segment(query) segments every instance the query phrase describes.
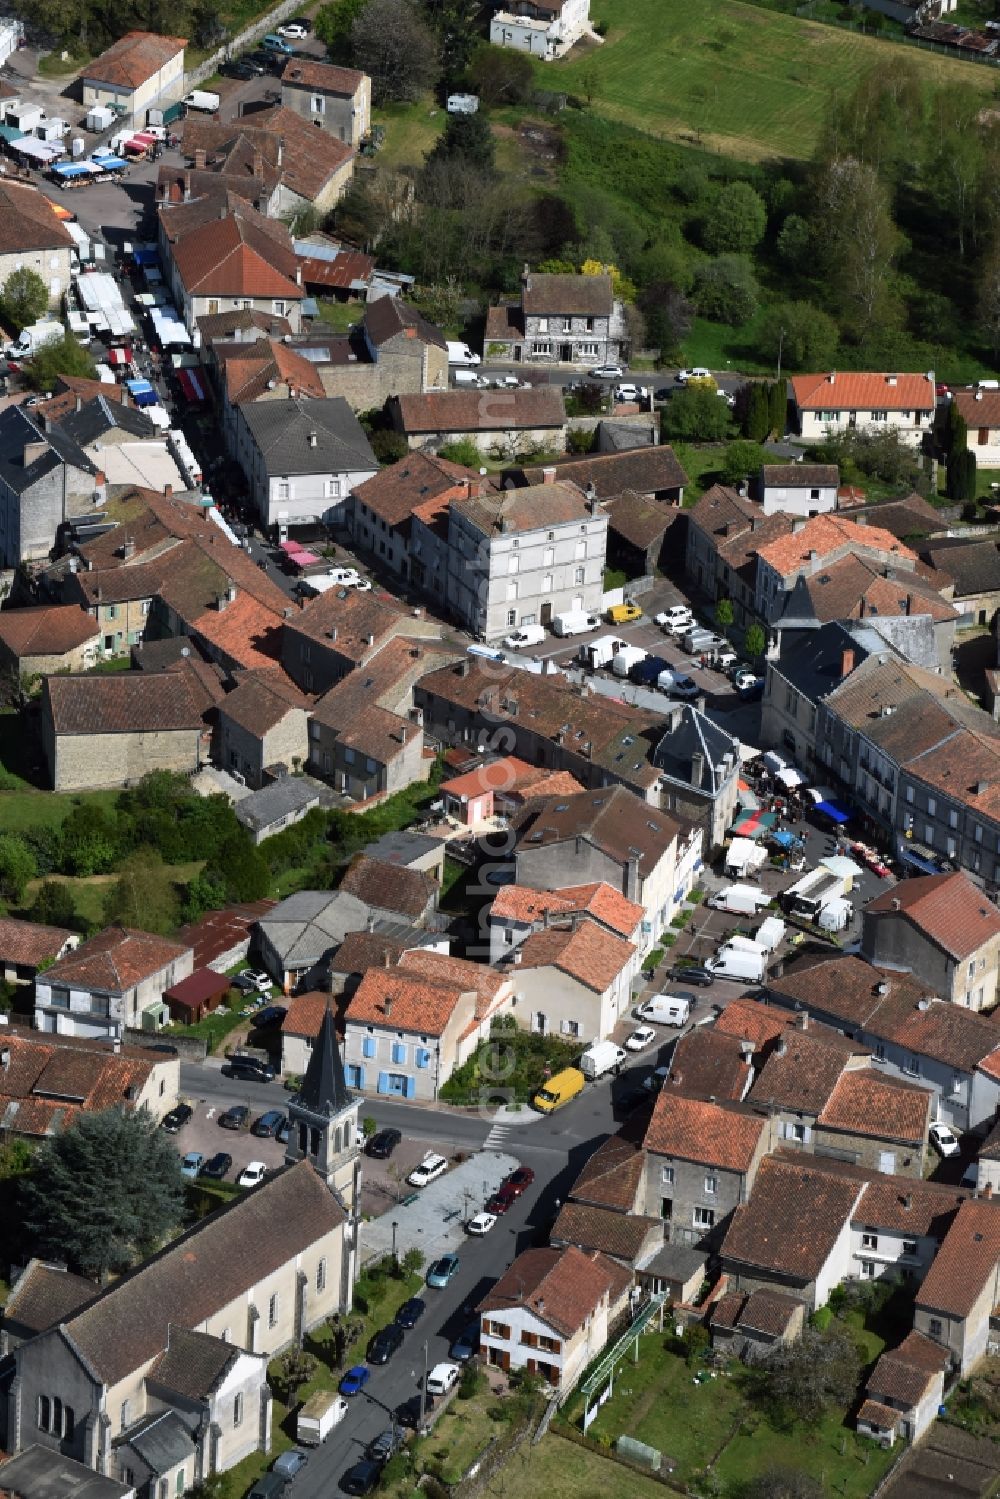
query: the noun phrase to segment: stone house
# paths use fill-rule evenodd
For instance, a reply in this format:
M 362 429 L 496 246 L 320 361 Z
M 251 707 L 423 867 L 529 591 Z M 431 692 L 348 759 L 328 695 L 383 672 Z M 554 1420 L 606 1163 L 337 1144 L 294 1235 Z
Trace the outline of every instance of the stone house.
M 611 275 L 542 274 L 526 268 L 522 278 L 520 301 L 488 308 L 484 343 L 485 358 L 527 363 L 596 365 L 622 362 L 628 346 L 623 304 L 614 294 Z
M 390 396 L 385 408 L 391 427 L 405 437 L 410 448 L 434 451 L 458 439 L 469 439 L 483 455 L 494 455 L 510 462 L 544 453 L 559 453 L 564 451 L 567 421 L 563 393 L 556 385 L 513 389 L 452 389 Z
M 370 131 L 371 79 L 362 72 L 315 61 L 310 58 L 295 58 L 288 61 L 281 76 L 281 102 L 283 106 L 324 131 L 357 149 Z
M 369 851 L 355 856 L 345 871 L 338 887 L 339 892 L 353 897 L 364 905 L 375 923 L 404 919 L 415 927 L 433 926 L 440 888 L 437 873 L 374 857 Z
M 309 777 L 283 774 L 260 790 L 240 799 L 234 808 L 237 819 L 250 833 L 256 845 L 300 821 L 311 811 L 320 806 L 320 787 Z
M 245 208 L 248 203 L 272 220 L 289 220 L 297 213 L 311 208 L 321 214 L 333 209 L 350 185 L 355 165 L 355 149 L 331 133 L 318 131 L 292 109 L 279 105 L 245 113 L 226 123 L 203 115 L 190 115 L 185 125 L 181 147 L 187 164 L 184 168 L 162 166 L 156 184 L 156 201 L 164 207 L 163 217 L 172 227 L 202 217 L 221 196 L 226 196 L 232 206 Z M 294 280 L 301 286 L 301 263 L 294 263 Z
M 827 433 L 854 429 L 880 431 L 895 430 L 902 442 L 918 447 L 932 428 L 936 402 L 935 373 L 907 374 L 832 371 L 826 373 L 798 375 L 789 381 L 794 423 L 799 434 L 809 442 L 820 442 Z
M 934 1099 L 931 1090 L 880 1075 L 871 1068 L 843 1073 L 817 1115 L 814 1133 L 814 1153 L 852 1161 L 864 1167 L 902 1177 L 921 1179 L 926 1159 L 926 1143 Z
M 304 766 L 309 754 L 308 724 L 311 701 L 278 669 L 246 674 L 236 687 L 223 698 L 218 707 L 218 760 L 223 768 L 242 777 L 251 789 L 260 789 L 282 768 L 289 773 Z
M 990 1342 L 990 1314 L 1000 1298 L 1000 1203 L 987 1198 L 962 1203 L 917 1294 L 914 1315 L 914 1329 L 949 1352 L 952 1364 L 960 1374 L 967 1374 L 986 1353 Z
M 82 450 L 55 429 L 47 433 L 32 418 L 32 413 L 22 406 L 9 405 L 0 415 L 0 564 L 13 570 L 19 563 L 47 559 L 55 544 L 58 531 L 69 515 L 91 503 L 98 483 L 94 466 Z
M 40 1141 L 68 1127 L 82 1114 L 117 1106 L 127 1112 L 145 1111 L 158 1120 L 178 1103 L 180 1057 L 129 1046 L 112 1052 L 103 1038 L 91 1040 L 66 1035 L 46 1036 L 8 1024 L 4 1028 L 0 1058 L 0 1126 L 6 1136 Z
M 126 1028 L 145 1028 L 144 1019 L 150 1011 L 156 1018 L 163 1011 L 162 992 L 193 971 L 193 954 L 191 948 L 145 932 L 112 926 L 92 937 L 36 977 L 34 1019 L 36 1030 L 52 1034 L 87 1037 L 122 1042 Z
M 309 755 L 311 768 L 330 782 L 339 792 L 359 802 L 382 798 L 428 777 L 430 762 L 425 758 L 423 730 L 419 724 L 370 702 L 352 714 L 344 713 L 346 700 L 357 700 L 357 687 L 349 678 L 339 687 L 332 688 L 316 705 L 311 715 Z
M 978 1011 L 992 1011 L 997 1001 L 997 980 L 1000 961 L 1000 910 L 961 872 L 931 876 L 918 876 L 906 880 L 869 902 L 862 914 L 861 956 L 877 967 L 919 973 L 939 997 Z
M 101 632 L 98 622 L 76 604 L 4 610 L 0 614 L 0 670 L 15 679 L 60 672 L 83 672 L 95 665 Z
M 33 982 L 40 965 L 50 963 L 76 947 L 80 940 L 79 934 L 68 930 L 11 917 L 0 917 L 0 979 L 7 983 L 23 984 Z
M 699 703 L 669 703 L 664 730 L 653 752 L 653 764 L 659 774 L 660 806 L 675 817 L 688 823 L 701 835 L 703 848 L 708 850 L 720 848 L 735 818 L 740 764 L 738 740 L 717 725 L 703 710 Z
M 83 104 L 88 110 L 95 105 L 111 105 L 122 120 L 129 120 L 134 127 L 151 123 L 149 116 L 152 109 L 162 111 L 180 99 L 184 90 L 184 59 L 186 39 L 137 30 L 128 32 L 84 68 L 81 79 Z
M 572 1244 L 583 1252 L 604 1254 L 634 1272 L 646 1272 L 651 1261 L 657 1258 L 665 1249 L 662 1224 L 659 1220 L 611 1212 L 571 1201 L 563 1204 L 549 1234 L 549 1244 L 558 1249 Z
M 847 1277 L 851 1268 L 851 1222 L 865 1186 L 862 1181 L 813 1170 L 810 1164 L 770 1158 L 761 1163 L 749 1200 L 736 1206 L 719 1249 L 720 1265 L 736 1290 L 779 1289 L 801 1300 L 810 1313 L 827 1304 L 831 1291 Z
M 18 1451 L 30 1438 L 103 1474 L 130 1471 L 143 1490 L 153 1477 L 177 1494 L 271 1444 L 271 1395 L 266 1379 L 267 1360 L 348 1303 L 342 1269 L 351 1261 L 345 1209 L 309 1161 L 300 1160 L 191 1229 L 144 1265 L 62 1311 L 61 1319 L 15 1349 L 16 1373 L 8 1397 L 8 1445 Z M 150 1426 L 162 1418 L 164 1442 L 149 1442 Z M 239 1251 L 252 1244 L 251 1257 Z
M 857 1430 L 891 1445 L 897 1436 L 912 1442 L 919 1440 L 935 1418 L 944 1399 L 944 1375 L 949 1361 L 947 1350 L 918 1331 L 912 1330 L 899 1346 L 882 1353 L 867 1381 L 864 1401 L 856 1417 Z
M 764 515 L 770 515 L 779 512 L 808 518 L 838 508 L 839 468 L 835 465 L 796 463 L 762 465 L 757 477 L 757 492 Z
M 285 620 L 282 635 L 282 665 L 288 674 L 305 692 L 323 695 L 354 674 L 376 677 L 384 691 L 396 686 L 412 665 L 416 669 L 426 660 L 423 654 L 412 656 L 408 653 L 425 649 L 424 642 L 436 638 L 438 626 L 429 621 L 406 614 L 395 600 L 374 593 L 345 587 L 328 589 Z
M 713 1349 L 722 1349 L 731 1356 L 751 1362 L 757 1360 L 776 1347 L 794 1342 L 801 1336 L 805 1319 L 805 1304 L 796 1298 L 768 1288 L 761 1287 L 747 1293 L 740 1291 L 727 1292 L 712 1303 L 708 1318 L 708 1325 Z
M 152 770 L 163 769 L 188 774 L 198 770 L 207 754 L 204 707 L 186 673 L 172 672 L 162 674 L 122 673 L 111 676 L 51 676 L 44 679 L 41 703 L 41 734 L 53 790 L 74 791 L 118 786 L 137 781 Z
M 62 298 L 69 290 L 72 270 L 76 262 L 76 243 L 55 210 L 52 202 L 34 186 L 5 178 L 0 185 L 0 285 L 4 285 L 12 272 L 23 267 L 35 271 L 46 285 L 50 310 L 58 311 Z
M 757 620 L 757 584 L 759 548 L 791 532 L 794 520 L 781 514 L 765 515 L 762 507 L 747 496 L 730 487 L 716 484 L 709 489 L 686 515 L 685 574 L 694 588 L 713 601 L 726 597 L 733 603 L 735 625 L 744 628 Z
M 420 948 L 404 952 L 394 967 L 369 968 L 350 998 L 345 1015 L 345 1073 L 349 1087 L 385 1096 L 427 1101 L 436 1099 L 443 1084 L 488 1038 L 493 1017 L 512 1007 L 514 986 L 512 977 L 499 975 L 487 967 Z
M 627 1010 L 632 996 L 631 982 L 637 954 L 636 947 L 585 916 L 547 924 L 543 930 L 531 934 L 514 949 L 504 970 L 517 987 L 518 1005 L 516 1016 L 518 1023 L 535 1034 L 563 1036 L 589 1043 L 607 1038 Z
M 968 535 L 961 533 L 956 536 L 925 537 L 919 544 L 921 560 L 932 569 L 931 579 L 940 579 L 940 587 L 953 602 L 960 616 L 957 626 L 961 629 L 992 625 L 1000 605 L 1000 541 L 995 532 Z
M 506 1371 L 524 1369 L 545 1378 L 558 1398 L 569 1394 L 587 1367 L 606 1346 L 613 1319 L 624 1307 L 632 1275 L 603 1255 L 587 1255 L 572 1245 L 564 1249 L 538 1248 L 521 1252 L 476 1308 L 480 1317 L 482 1355 L 488 1365 Z
M 264 528 L 275 527 L 283 540 L 291 526 L 344 523 L 348 498 L 355 488 L 377 472 L 378 465 L 364 431 L 346 401 L 341 398 L 310 399 L 295 397 L 285 402 L 254 402 L 238 406 L 234 458 L 246 477 L 251 501 Z
M 818 514 L 808 519 L 794 519 L 790 530 L 772 540 L 759 539 L 754 609 L 759 618 L 771 625 L 782 615 L 789 594 L 800 577 L 817 578 L 839 560 L 859 553 L 881 570 L 890 570 L 897 580 L 916 570 L 918 556 L 891 533 L 873 525 L 862 524 L 838 514 Z
M 743 1106 L 689 1098 L 674 1090 L 660 1090 L 644 1139 L 644 1206 L 647 1216 L 657 1215 L 664 1221 L 670 1242 L 691 1246 L 717 1247 L 735 1211 L 752 1198 L 759 1171 L 771 1145 L 772 1133 L 766 1117 Z
M 452 499 L 471 493 L 472 484 L 479 485 L 479 475 L 474 471 L 427 453 L 415 451 L 398 462 L 388 466 L 360 485 L 353 493 L 349 516 L 354 543 L 379 561 L 378 566 L 406 581 L 419 567 L 419 556 L 412 547 L 412 518 L 422 510 L 427 522 L 440 519 Z
M 687 477 L 672 447 L 659 441 L 657 432 L 651 444 L 612 452 L 593 452 L 581 457 L 566 458 L 553 463 L 556 482 L 572 482 L 587 494 L 592 491 L 600 502 L 615 500 L 629 493 L 661 504 L 664 511 L 682 504 Z M 538 485 L 544 481 L 545 469 L 538 466 L 524 466 L 505 471 L 502 477 L 505 486 L 510 482 L 522 487 Z
M 242 198 L 229 203 L 224 194 L 211 196 L 201 204 L 182 205 L 174 209 L 160 209 L 161 253 L 174 300 L 190 333 L 194 332 L 198 318 L 235 309 L 247 309 L 286 318 L 295 333 L 299 331 L 304 294 L 289 231 L 282 223 L 266 218 Z M 189 225 L 179 215 L 187 209 L 198 208 L 198 217 Z

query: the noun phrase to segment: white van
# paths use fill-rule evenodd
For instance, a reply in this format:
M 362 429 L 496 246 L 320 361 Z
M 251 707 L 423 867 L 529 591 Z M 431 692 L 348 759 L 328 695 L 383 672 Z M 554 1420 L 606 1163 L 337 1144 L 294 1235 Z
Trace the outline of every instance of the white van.
M 187 109 L 208 113 L 213 113 L 219 110 L 220 104 L 220 96 L 216 93 L 200 90 L 194 90 L 184 98 L 183 102 Z
M 690 1000 L 682 995 L 660 994 L 636 1008 L 633 1012 L 636 1019 L 655 1024 L 680 1027 L 686 1024 L 690 1015 Z
M 541 644 L 546 640 L 546 630 L 539 624 L 524 624 L 504 638 L 503 645 L 510 650 L 517 650 Z
M 565 637 L 587 633 L 600 627 L 600 619 L 596 616 L 583 611 L 570 611 L 565 613 L 554 615 L 551 624 L 553 634 L 561 637 Z
M 454 386 L 459 387 L 487 388 L 490 383 L 486 377 L 478 375 L 475 370 L 460 367 L 452 370 Z
M 759 983 L 763 980 L 766 970 L 766 955 L 759 947 L 754 952 L 730 944 L 721 949 L 717 956 L 708 960 L 705 966 L 717 978 L 727 978 L 749 983 Z
M 478 366 L 481 362 L 480 356 L 472 352 L 467 343 L 456 341 L 447 341 L 448 364 L 469 367 Z

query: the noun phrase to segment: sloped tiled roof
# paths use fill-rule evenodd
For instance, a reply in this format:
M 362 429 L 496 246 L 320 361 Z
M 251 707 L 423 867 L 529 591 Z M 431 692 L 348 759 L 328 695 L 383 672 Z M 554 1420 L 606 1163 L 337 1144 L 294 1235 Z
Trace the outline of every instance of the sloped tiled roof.
M 354 491 L 355 500 L 365 505 L 389 526 L 399 526 L 408 521 L 416 505 L 432 497 L 454 498 L 465 492 L 469 484 L 480 482 L 476 472 L 430 454 L 414 451 L 356 487 Z
M 568 1194 L 574 1201 L 624 1214 L 636 1213 L 645 1167 L 644 1156 L 640 1141 L 630 1137 L 630 1133 L 620 1131 L 604 1140 L 582 1166 Z
M 936 399 L 934 378 L 923 374 L 900 374 L 838 371 L 794 376 L 790 381 L 793 399 L 800 409 L 813 411 L 880 410 L 899 412 L 933 410 Z
M 91 62 L 85 65 L 82 71 L 83 79 L 126 89 L 135 90 L 150 79 L 186 47 L 186 39 L 147 31 L 136 30 L 128 32 Z
M 882 552 L 915 565 L 917 560 L 916 554 L 902 543 L 891 533 L 870 525 L 862 526 L 845 517 L 827 513 L 812 517 L 800 528 L 760 548 L 760 556 L 781 576 L 787 578 L 802 569 L 813 565 L 813 552 L 821 559 L 849 548 Z
M 689 480 L 670 444 L 656 444 L 616 453 L 596 453 L 560 461 L 555 464 L 557 480 L 573 482 L 585 491 L 592 485 L 598 498 L 602 500 L 631 491 L 639 495 L 652 495 L 662 490 L 683 487 Z M 543 482 L 542 468 L 536 464 L 517 470 L 527 484 L 536 485 Z
M 429 905 L 434 902 L 439 888 L 436 879 L 428 872 L 387 863 L 360 854 L 351 862 L 338 888 L 352 895 L 369 906 L 398 912 L 402 915 L 416 919 L 422 916 Z
M 119 994 L 126 992 L 185 956 L 191 950 L 179 944 L 143 931 L 111 926 L 85 941 L 73 952 L 46 970 L 44 982 Z
M 0 183 L 0 254 L 24 253 L 30 250 L 57 250 L 75 247 L 75 242 L 61 219 L 57 216 L 49 199 L 34 187 L 27 184 L 13 182 L 5 178 Z
M 410 970 L 397 966 L 390 969 L 368 969 L 348 1005 L 345 1018 L 347 1024 L 373 1025 L 416 1034 L 439 1036 L 444 1032 L 468 986 L 435 981 Z
M 865 909 L 865 917 L 894 916 L 897 912 L 953 958 L 966 959 L 1000 933 L 1000 909 L 978 889 L 963 871 L 911 878 L 900 882 L 868 903 Z
M 765 1117 L 744 1110 L 689 1098 L 662 1089 L 657 1098 L 644 1141 L 646 1149 L 660 1155 L 680 1158 L 741 1173 L 749 1170 L 766 1126 Z
M 521 297 L 524 312 L 529 315 L 544 315 L 611 316 L 614 300 L 612 278 L 610 274 L 589 275 L 560 273 L 544 273 L 532 272 L 524 280 Z
M 524 969 L 553 967 L 599 994 L 605 993 L 630 962 L 636 950 L 634 944 L 614 936 L 590 919 L 584 919 L 574 926 L 567 928 L 555 926 L 533 933 L 518 948 L 515 960 Z
M 28 967 L 36 967 L 45 960 L 55 958 L 75 934 L 68 930 L 35 922 L 0 916 L 0 960 L 9 964 Z
M 203 724 L 202 712 L 186 674 L 169 673 L 153 676 L 143 673 L 133 672 L 103 676 L 51 676 L 46 678 L 44 689 L 56 735 L 61 736 L 148 733 L 202 730 Z
M 4 1322 L 38 1333 L 58 1324 L 98 1293 L 98 1286 L 87 1279 L 34 1258 L 9 1292 L 4 1308 Z
M 868 1048 L 848 1041 L 833 1031 L 810 1028 L 807 1032 L 790 1026 L 783 1032 L 756 1079 L 752 1092 L 753 1100 L 763 1105 L 772 1103 L 797 1112 L 818 1115 L 828 1102 L 843 1072 L 855 1057 L 868 1055 Z
M 926 1138 L 929 1110 L 933 1096 L 930 1091 L 866 1069 L 843 1072 L 818 1115 L 818 1125 L 851 1134 L 900 1141 L 919 1149 Z
M 393 398 L 398 410 L 403 431 L 408 433 L 465 432 L 560 428 L 566 423 L 566 413 L 562 391 L 558 387 L 545 385 L 527 389 L 507 390 L 456 390 L 400 395 Z
M 464 990 L 475 990 L 481 998 L 480 1008 L 488 1008 L 505 992 L 509 992 L 510 979 L 485 965 L 436 951 L 430 948 L 410 947 L 404 950 L 399 959 L 399 966 L 402 970 L 423 975 L 435 982 L 453 984 Z
M 586 520 L 592 512 L 582 490 L 574 482 L 558 481 L 522 488 L 514 488 L 459 495 L 451 501 L 452 508 L 473 523 L 488 538 L 497 533 L 523 533 L 561 524 Z
M 0 611 L 0 640 L 17 658 L 46 655 L 60 655 L 77 648 L 99 636 L 102 630 L 98 622 L 77 605 L 69 604 Z
M 796 1165 L 771 1158 L 762 1161 L 749 1202 L 737 1206 L 720 1250 L 723 1259 L 804 1282 L 812 1281 L 821 1271 L 844 1227 L 851 1221 L 854 1207 L 863 1187 L 856 1179 L 835 1177 L 812 1169 L 809 1164 Z
M 229 1367 L 242 1352 L 240 1348 L 219 1338 L 180 1326 L 169 1325 L 167 1349 L 154 1363 L 147 1376 L 151 1382 L 190 1400 L 201 1401 L 207 1398 Z
M 330 994 L 314 990 L 293 996 L 289 1001 L 281 1027 L 282 1034 L 300 1037 L 314 1038 L 318 1035 L 323 1018 L 330 1004 Z
M 950 1359 L 949 1350 L 915 1329 L 910 1331 L 898 1347 L 886 1350 L 879 1358 L 865 1386 L 869 1396 L 882 1402 L 891 1400 L 898 1410 L 905 1411 L 917 1406 L 934 1378 L 945 1371 Z
M 980 1199 L 963 1202 L 926 1276 L 916 1293 L 916 1306 L 959 1319 L 966 1318 L 985 1289 L 995 1284 L 1000 1263 L 1000 1201 Z
M 219 215 L 192 229 L 175 242 L 171 255 L 188 296 L 217 296 L 300 300 L 305 293 L 295 280 L 295 258 L 290 239 L 286 242 L 276 239 L 271 228 L 263 229 L 258 221 L 262 217 L 248 203 L 244 210 Z
M 591 1258 L 573 1245 L 563 1249 L 543 1248 L 526 1250 L 519 1254 L 478 1306 L 477 1311 L 487 1313 L 525 1306 L 546 1324 L 568 1337 L 577 1332 L 586 1319 L 611 1292 L 613 1281 L 599 1258 Z
M 741 1101 L 746 1095 L 751 1075 L 750 1059 L 743 1054 L 743 1040 L 713 1028 L 699 1027 L 678 1038 L 671 1059 L 669 1076 L 664 1086 L 669 1092 L 692 1098 L 721 1101 Z
M 597 1251 L 629 1264 L 634 1264 L 651 1234 L 661 1237 L 664 1229 L 661 1220 L 611 1211 L 577 1202 L 566 1202 L 561 1208 L 550 1232 L 550 1238 L 554 1245 L 569 1244 L 584 1250 Z
M 289 59 L 281 75 L 281 83 L 351 98 L 356 94 L 364 81 L 366 75 L 359 71 L 337 66 L 304 57 Z

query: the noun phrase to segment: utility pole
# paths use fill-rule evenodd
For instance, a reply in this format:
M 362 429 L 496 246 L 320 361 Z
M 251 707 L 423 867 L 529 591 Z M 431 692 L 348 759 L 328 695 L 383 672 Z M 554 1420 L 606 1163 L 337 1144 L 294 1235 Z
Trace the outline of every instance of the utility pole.
M 785 331 L 782 327 L 779 331 L 779 346 L 777 364 L 776 380 L 780 382 L 781 376 L 781 370 L 783 347 L 783 340 L 785 335 Z
M 423 1429 L 425 1422 L 427 1389 L 428 1373 L 428 1342 L 424 1341 L 423 1345 L 424 1363 L 424 1371 L 421 1389 L 420 1418 L 420 1428 Z

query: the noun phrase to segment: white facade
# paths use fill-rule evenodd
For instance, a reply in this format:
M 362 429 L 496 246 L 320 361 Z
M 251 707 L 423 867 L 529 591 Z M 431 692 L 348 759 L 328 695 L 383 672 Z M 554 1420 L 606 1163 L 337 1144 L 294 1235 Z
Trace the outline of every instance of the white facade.
M 526 14 L 516 14 L 502 9 L 493 15 L 490 28 L 490 44 L 523 51 L 542 60 L 552 60 L 565 54 L 585 33 L 589 26 L 589 0 L 564 0 L 558 15 L 532 14 L 535 9 L 529 2 L 522 7 Z
M 606 1295 L 582 1328 L 568 1339 L 525 1306 L 481 1313 L 481 1351 L 487 1364 L 507 1370 L 527 1369 L 540 1374 L 561 1394 L 569 1393 L 586 1367 L 606 1346 L 608 1335 L 608 1299 Z
M 269 475 L 267 462 L 244 418 L 242 408 L 237 408 L 235 428 L 235 458 L 246 478 L 251 499 L 263 527 L 284 526 L 322 522 L 334 525 L 346 525 L 349 498 L 353 489 L 374 475 L 376 468 L 335 472 L 318 472 L 306 474 Z
M 809 486 L 768 484 L 763 488 L 762 508 L 765 515 L 780 513 L 790 514 L 807 518 L 817 514 L 833 511 L 837 508 L 837 484 Z
M 124 84 L 118 85 L 87 77 L 85 71 L 82 79 L 83 104 L 89 109 L 96 105 L 122 106 L 125 118 L 129 118 L 134 126 L 148 123 L 147 114 L 154 109 L 162 110 L 182 97 L 184 90 L 184 65 L 185 53 L 182 47 L 158 69 L 137 86 L 131 88 Z

